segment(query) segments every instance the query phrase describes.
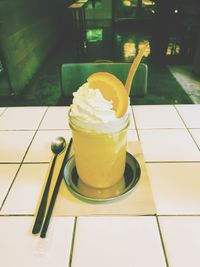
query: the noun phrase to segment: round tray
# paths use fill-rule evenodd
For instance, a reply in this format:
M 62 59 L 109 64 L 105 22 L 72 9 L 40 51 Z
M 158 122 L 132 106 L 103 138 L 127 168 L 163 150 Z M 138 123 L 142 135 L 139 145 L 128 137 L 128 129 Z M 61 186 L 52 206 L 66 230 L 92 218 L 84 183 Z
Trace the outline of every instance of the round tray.
M 74 155 L 69 159 L 64 169 L 64 179 L 68 188 L 70 192 L 78 198 L 84 201 L 92 203 L 100 203 L 105 202 L 112 201 L 119 198 L 124 196 L 134 189 L 140 178 L 141 171 L 140 166 L 138 162 L 131 154 L 127 152 L 126 155 L 126 164 L 124 174 L 122 178 L 118 183 L 111 187 L 104 189 L 99 189 L 93 188 L 83 183 L 79 177 L 76 169 Z

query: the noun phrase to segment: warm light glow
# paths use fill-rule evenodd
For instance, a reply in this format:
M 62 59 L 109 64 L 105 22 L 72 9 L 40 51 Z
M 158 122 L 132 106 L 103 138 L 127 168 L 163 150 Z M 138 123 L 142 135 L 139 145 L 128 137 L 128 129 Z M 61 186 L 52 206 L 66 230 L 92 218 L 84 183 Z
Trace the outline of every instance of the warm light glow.
M 138 2 L 138 0 L 124 0 L 122 1 L 123 5 L 123 6 L 130 7 L 136 7 Z M 145 6 L 152 6 L 156 4 L 150 0 L 142 0 L 142 5 Z
M 124 6 L 131 7 L 131 1 L 129 0 L 124 0 L 123 3 Z
M 144 57 L 148 57 L 150 53 L 150 45 L 148 45 L 147 49 L 145 50 Z M 139 50 L 144 44 L 148 43 L 149 44 L 149 41 L 148 40 L 144 40 L 140 42 L 139 45 Z
M 174 13 L 178 13 L 178 10 L 176 9 L 175 8 Z
M 149 41 L 147 40 L 143 40 L 139 42 L 140 43 L 133 41 L 135 40 L 129 40 L 129 41 L 124 43 L 124 48 L 123 46 L 124 52 L 124 56 L 127 62 L 128 61 L 129 63 L 130 59 L 130 58 L 134 58 L 138 52 L 140 48 L 142 48 L 143 45 L 147 43 L 149 44 Z M 148 57 L 150 53 L 150 45 L 149 45 L 146 50 L 144 54 L 144 57 Z
M 168 45 L 168 46 L 167 50 L 166 55 L 176 55 L 180 53 L 180 46 L 177 44 L 172 43 L 174 42 L 170 42 Z
M 125 59 L 132 57 L 135 57 L 136 53 L 136 48 L 135 43 L 130 42 L 126 42 L 124 45 L 124 55 Z
M 180 46 L 178 45 L 176 45 L 176 50 L 175 48 L 176 54 L 180 54 Z
M 144 0 L 142 1 L 143 5 L 147 6 L 151 6 L 155 4 L 155 3 L 150 0 Z
M 174 44 L 170 43 L 169 42 L 167 50 L 166 55 L 172 55 L 173 47 L 172 49 L 173 45 Z

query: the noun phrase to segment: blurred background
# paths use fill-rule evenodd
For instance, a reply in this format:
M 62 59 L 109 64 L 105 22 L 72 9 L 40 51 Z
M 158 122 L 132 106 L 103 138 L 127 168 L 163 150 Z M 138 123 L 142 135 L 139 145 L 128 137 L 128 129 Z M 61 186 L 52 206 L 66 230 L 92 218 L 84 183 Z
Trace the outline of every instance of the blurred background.
M 55 0 L 32 1 L 17 0 L 0 0 L 0 106 L 7 106 L 66 105 L 61 93 L 60 76 L 60 68 L 63 63 L 94 62 L 132 62 L 140 47 L 145 42 L 149 42 L 149 49 L 142 60 L 148 65 L 149 72 L 147 97 L 137 98 L 131 100 L 131 104 L 163 104 L 200 103 L 200 3 L 196 0 L 92 0 L 85 1 Z M 85 13 L 76 13 L 80 11 Z

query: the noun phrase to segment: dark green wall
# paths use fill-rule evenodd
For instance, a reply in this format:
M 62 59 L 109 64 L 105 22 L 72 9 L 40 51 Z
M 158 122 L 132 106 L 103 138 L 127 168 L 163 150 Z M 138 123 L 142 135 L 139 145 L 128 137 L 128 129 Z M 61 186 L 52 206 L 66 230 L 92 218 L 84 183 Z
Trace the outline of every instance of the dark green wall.
M 34 74 L 36 73 L 41 64 L 56 46 L 62 37 L 63 26 L 62 26 L 64 10 L 64 0 L 0 0 L 0 22 L 2 23 L 1 32 L 1 44 L 13 90 L 14 90 L 15 94 L 19 94 L 29 82 Z

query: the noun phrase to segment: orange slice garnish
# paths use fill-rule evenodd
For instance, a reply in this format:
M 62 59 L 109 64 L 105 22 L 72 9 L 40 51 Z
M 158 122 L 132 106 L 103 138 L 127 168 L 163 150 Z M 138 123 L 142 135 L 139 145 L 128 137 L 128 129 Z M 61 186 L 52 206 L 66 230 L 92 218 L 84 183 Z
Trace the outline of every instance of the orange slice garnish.
M 89 76 L 87 80 L 89 84 L 89 87 L 95 89 L 99 89 L 103 96 L 106 100 L 112 100 L 113 108 L 113 110 L 115 110 L 116 117 L 121 117 L 126 113 L 128 106 L 128 95 L 124 85 L 123 84 L 117 77 L 110 73 L 106 72 L 96 72 Z

